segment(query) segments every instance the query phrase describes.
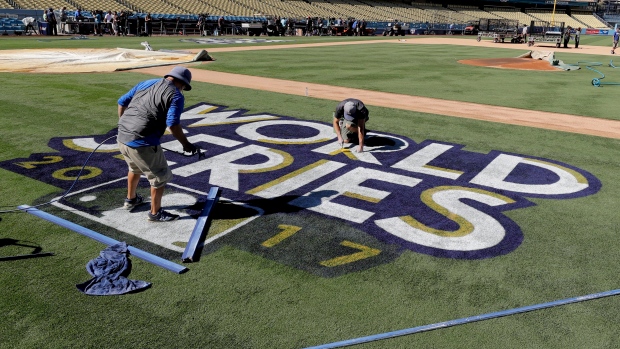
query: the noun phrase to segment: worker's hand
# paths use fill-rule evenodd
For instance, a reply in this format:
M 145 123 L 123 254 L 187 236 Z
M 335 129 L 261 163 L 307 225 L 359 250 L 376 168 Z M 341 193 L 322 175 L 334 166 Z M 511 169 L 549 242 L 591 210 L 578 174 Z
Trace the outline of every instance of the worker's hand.
M 342 148 L 343 146 L 344 141 L 343 138 L 339 135 L 338 135 L 338 141 L 337 139 L 338 146 L 339 144 Z
M 361 153 L 363 152 L 363 148 L 364 147 L 360 146 L 356 148 L 356 152 Z
M 189 153 L 193 154 L 197 152 L 197 147 L 191 143 L 188 142 L 187 144 L 183 146 L 183 151 Z

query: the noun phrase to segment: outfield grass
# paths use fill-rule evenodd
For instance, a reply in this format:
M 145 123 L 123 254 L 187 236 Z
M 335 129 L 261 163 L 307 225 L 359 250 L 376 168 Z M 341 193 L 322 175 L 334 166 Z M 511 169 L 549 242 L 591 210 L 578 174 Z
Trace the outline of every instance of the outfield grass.
M 86 36 L 84 40 L 73 36 L 59 36 L 55 37 L 41 36 L 31 36 L 27 37 L 3 37 L 3 43 L 2 50 L 9 49 L 56 48 L 109 48 L 118 47 L 140 49 L 145 49 L 139 44 L 147 40 L 155 50 L 162 48 L 170 49 L 189 48 L 199 48 L 222 47 L 222 45 L 217 43 L 209 44 L 200 44 L 193 42 L 184 42 L 184 40 L 217 39 L 223 39 L 266 40 L 273 41 L 268 43 L 258 42 L 254 45 L 284 45 L 294 43 L 305 43 L 332 42 L 335 40 L 343 39 L 349 41 L 386 40 L 394 40 L 394 37 L 373 36 L 337 38 L 328 36 L 318 37 L 301 37 L 297 36 L 291 37 L 270 37 L 266 36 L 254 37 L 227 36 L 211 37 L 189 36 L 162 36 L 140 37 L 130 36 L 124 37 L 102 36 Z M 246 42 L 226 44 L 226 47 L 247 46 Z
M 1 348 L 135 347 L 140 348 L 200 347 L 217 348 L 298 348 L 619 288 L 614 264 L 620 254 L 620 222 L 615 207 L 620 190 L 616 159 L 620 141 L 595 137 L 383 108 L 372 107 L 370 124 L 373 130 L 401 135 L 417 141 L 432 140 L 466 145 L 465 150 L 483 152 L 498 150 L 563 161 L 592 173 L 604 184 L 596 195 L 570 200 L 531 199 L 537 206 L 506 212 L 524 232 L 524 242 L 512 253 L 485 260 L 450 260 L 407 251 L 391 263 L 334 278 L 322 278 L 229 245 L 205 256 L 184 275 L 176 275 L 134 258 L 133 278 L 153 282 L 153 288 L 138 294 L 115 297 L 87 297 L 73 287 L 89 278 L 84 267 L 104 246 L 67 230 L 24 214 L 0 214 L 0 238 L 29 241 L 57 254 L 53 257 L 0 263 L 0 301 L 4 315 L 0 318 Z M 585 93 L 583 115 L 613 119 L 615 87 L 593 88 L 585 75 L 506 72 L 487 69 L 489 77 L 463 72 L 472 69 L 453 63 L 455 57 L 474 57 L 481 53 L 502 58 L 506 50 L 453 47 L 402 46 L 385 44 L 351 48 L 318 48 L 255 53 L 217 53 L 218 60 L 205 68 L 300 80 L 502 105 L 513 106 L 513 99 L 493 90 L 510 91 L 517 99 L 522 91 L 506 87 L 513 84 L 523 87 L 533 78 L 531 97 L 539 109 L 565 113 Z M 0 101 L 3 110 L 0 145 L 0 161 L 26 157 L 33 153 L 48 151 L 47 142 L 51 137 L 105 134 L 116 126 L 116 99 L 137 82 L 151 76 L 134 73 L 111 74 L 1 74 Z M 361 348 L 614 348 L 620 301 L 613 297 L 357 346 Z M 335 102 L 194 82 L 192 91 L 186 93 L 187 105 L 206 102 L 328 123 Z M 61 190 L 0 169 L 1 207 L 5 209 L 32 202 Z M 321 66 L 314 61 L 327 57 L 336 58 L 339 54 L 362 54 L 369 59 L 362 67 Z M 466 87 L 481 80 L 491 85 L 486 89 L 495 99 L 469 91 Z M 406 63 L 383 64 L 385 45 L 390 45 L 390 55 L 402 56 Z M 0 256 L 29 252 L 26 248 L 0 247 Z M 321 70 L 312 74 L 295 67 L 296 59 L 301 66 Z M 390 73 L 390 67 L 403 68 L 398 74 Z M 568 94 L 571 101 L 556 102 Z M 279 56 L 278 65 L 268 59 Z M 106 38 L 107 46 L 117 38 Z
M 613 99 L 617 92 L 613 86 L 595 88 L 591 83 L 592 79 L 602 76 L 584 67 L 577 71 L 520 71 L 463 65 L 457 61 L 467 59 L 515 57 L 530 50 L 524 44 L 522 51 L 512 49 L 431 45 L 413 45 L 398 43 L 385 43 L 350 47 L 328 47 L 318 50 L 310 48 L 269 51 L 221 52 L 212 54 L 216 61 L 202 67 L 204 69 L 363 89 L 511 107 L 589 116 L 610 119 L 619 119 L 613 103 L 595 103 L 601 99 Z M 581 61 L 594 62 L 603 62 L 605 66 L 597 67 L 606 77 L 604 81 L 620 82 L 620 71 L 606 66 L 611 58 L 602 56 L 590 56 L 557 52 L 556 57 L 571 65 Z

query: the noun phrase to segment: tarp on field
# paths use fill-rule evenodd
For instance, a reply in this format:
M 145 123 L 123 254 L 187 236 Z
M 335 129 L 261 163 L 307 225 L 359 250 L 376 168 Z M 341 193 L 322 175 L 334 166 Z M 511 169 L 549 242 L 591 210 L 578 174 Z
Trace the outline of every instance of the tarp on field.
M 568 70 L 576 70 L 580 69 L 579 66 L 565 64 L 564 62 L 560 60 L 555 58 L 555 54 L 554 51 L 530 51 L 522 55 L 518 56 L 518 58 L 529 58 L 548 61 L 551 64 L 559 69 Z
M 88 49 L 41 49 L 7 50 L 0 53 L 0 72 L 29 72 L 52 73 L 63 73 L 108 72 L 160 65 L 169 65 L 211 60 L 206 51 L 202 50 L 198 54 L 189 52 L 159 51 L 138 50 L 121 48 L 111 49 Z

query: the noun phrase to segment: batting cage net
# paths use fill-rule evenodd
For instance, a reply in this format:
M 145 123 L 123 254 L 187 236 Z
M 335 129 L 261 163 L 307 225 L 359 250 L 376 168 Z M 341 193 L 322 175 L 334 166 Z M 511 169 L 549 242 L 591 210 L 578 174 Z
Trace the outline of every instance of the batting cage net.
M 502 33 L 517 32 L 519 22 L 515 20 L 501 19 L 485 19 L 483 18 L 479 20 L 479 30 L 487 32 L 504 32 Z
M 531 21 L 529 31 L 530 35 L 543 35 L 552 32 L 556 32 L 563 33 L 564 29 L 564 22 L 557 22 L 553 23 L 553 26 L 550 22 L 542 21 Z

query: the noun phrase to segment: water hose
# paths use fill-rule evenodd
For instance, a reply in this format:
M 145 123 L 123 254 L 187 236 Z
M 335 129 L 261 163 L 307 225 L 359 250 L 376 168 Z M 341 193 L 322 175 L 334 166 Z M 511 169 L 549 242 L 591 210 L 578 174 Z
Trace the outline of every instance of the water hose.
M 580 61 L 572 66 L 576 66 L 585 65 L 586 69 L 590 70 L 599 74 L 601 76 L 598 78 L 593 78 L 591 82 L 593 86 L 597 87 L 601 87 L 603 85 L 620 85 L 620 82 L 605 82 L 601 81 L 606 77 L 603 73 L 594 67 L 602 66 L 603 64 L 599 62 L 584 62 Z M 618 68 L 613 64 L 613 60 L 611 60 L 608 66 L 614 68 Z
M 68 195 L 81 177 L 83 171 L 93 154 L 95 154 L 99 147 L 109 140 L 118 137 L 115 135 L 106 139 L 99 143 L 97 147 L 89 154 L 82 166 L 78 174 L 68 190 L 61 196 L 53 200 L 30 207 L 35 208 L 53 203 L 54 202 L 59 201 Z M 6 213 L 23 212 L 19 209 L 13 209 L 11 210 L 6 210 L 0 211 L 0 213 Z
M 103 144 L 109 140 L 118 137 L 115 135 L 107 138 L 98 144 L 96 148 L 93 149 L 86 159 L 81 168 L 75 179 L 68 190 L 61 196 L 55 199 L 36 205 L 29 207 L 35 208 L 53 203 L 54 202 L 59 201 L 66 197 L 73 189 L 76 184 L 79 180 L 81 176 L 83 171 L 90 159 L 97 151 Z M 182 155 L 186 157 L 191 157 L 198 154 L 198 160 L 205 157 L 205 151 L 197 147 L 193 152 L 178 151 L 162 147 L 162 149 Z M 9 210 L 0 210 L 1 214 L 7 213 L 22 212 L 22 209 L 13 209 Z

